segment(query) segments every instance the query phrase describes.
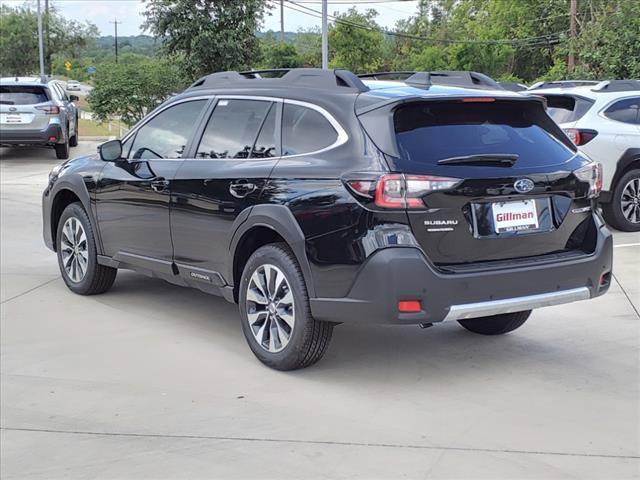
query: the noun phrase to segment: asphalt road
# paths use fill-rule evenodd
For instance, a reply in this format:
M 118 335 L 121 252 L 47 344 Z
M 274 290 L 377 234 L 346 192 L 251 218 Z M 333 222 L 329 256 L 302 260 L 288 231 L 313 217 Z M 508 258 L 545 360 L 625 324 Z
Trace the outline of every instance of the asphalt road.
M 640 235 L 615 233 L 615 280 L 609 294 L 596 300 L 538 310 L 520 330 L 500 338 L 476 336 L 451 323 L 430 328 L 340 326 L 335 329 L 333 342 L 324 360 L 313 368 L 288 374 L 262 367 L 246 346 L 235 307 L 221 299 L 128 272 L 120 272 L 114 288 L 104 296 L 80 297 L 67 290 L 58 274 L 55 255 L 44 247 L 41 237 L 40 198 L 48 172 L 57 162 L 51 150 L 0 150 L 1 205 L 1 475 L 2 479 L 143 478 L 390 478 L 639 478 L 640 466 Z M 95 151 L 96 144 L 82 142 L 73 154 Z

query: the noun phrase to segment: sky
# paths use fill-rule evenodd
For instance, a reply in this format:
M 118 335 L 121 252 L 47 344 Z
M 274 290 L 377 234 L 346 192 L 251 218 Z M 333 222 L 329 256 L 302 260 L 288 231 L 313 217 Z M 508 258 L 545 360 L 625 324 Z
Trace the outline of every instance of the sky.
M 144 33 L 141 28 L 144 18 L 142 14 L 145 8 L 143 0 L 50 0 L 66 18 L 82 21 L 86 20 L 95 24 L 103 35 L 113 34 L 114 28 L 113 22 L 115 18 L 123 24 L 118 24 L 118 34 L 126 36 Z M 400 0 L 396 1 L 384 0 L 377 2 L 369 0 L 360 0 L 356 3 L 358 10 L 363 11 L 369 8 L 375 8 L 379 13 L 377 20 L 380 25 L 386 28 L 392 28 L 397 20 L 405 19 L 414 14 L 416 8 L 417 0 Z M 320 19 L 294 10 L 290 8 L 284 8 L 285 31 L 296 31 L 300 28 L 306 28 L 320 26 Z M 270 30 L 278 31 L 280 27 L 279 7 L 271 9 L 271 15 L 265 18 L 263 30 Z M 342 0 L 329 1 L 328 11 L 330 15 L 336 12 L 345 12 L 352 4 Z M 4 5 L 21 5 L 26 4 L 35 8 L 37 0 L 0 0 Z M 300 0 L 300 5 L 313 10 L 320 11 L 321 7 L 320 0 Z M 303 7 L 296 7 L 300 11 Z M 44 6 L 44 0 L 40 2 Z

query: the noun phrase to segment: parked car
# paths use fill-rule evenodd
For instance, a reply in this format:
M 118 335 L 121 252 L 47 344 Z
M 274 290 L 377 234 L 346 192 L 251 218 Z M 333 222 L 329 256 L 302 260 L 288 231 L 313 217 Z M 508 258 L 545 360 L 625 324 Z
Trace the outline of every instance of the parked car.
M 78 111 L 74 102 L 79 99 L 75 95 L 68 96 L 58 81 L 46 79 L 13 77 L 0 79 L 0 146 L 42 146 L 54 148 L 58 159 L 69 159 L 69 148 L 77 146 L 78 138 Z
M 434 76 L 421 71 L 402 81 L 363 80 L 345 70 L 292 69 L 280 78 L 258 78 L 252 73 L 222 72 L 205 77 L 146 116 L 124 139 L 102 143 L 98 155 L 85 156 L 54 168 L 43 196 L 44 240 L 57 254 L 62 277 L 71 291 L 84 295 L 107 292 L 120 268 L 131 269 L 178 284 L 217 294 L 239 305 L 242 328 L 250 349 L 265 364 L 282 371 L 309 366 L 324 355 L 335 325 L 348 322 L 422 325 L 456 321 L 472 332 L 489 335 L 505 334 L 521 326 L 535 308 L 598 297 L 609 289 L 612 264 L 612 236 L 594 208 L 601 181 L 598 165 L 584 157 L 545 112 L 543 99 L 505 91 L 487 77 L 472 73 Z
M 615 80 L 601 82 L 596 85 L 541 89 L 531 92 L 543 96 L 547 99 L 550 115 L 565 131 L 582 152 L 603 165 L 603 190 L 600 199 L 606 221 L 617 229 L 625 231 L 640 231 L 640 80 Z
M 68 80 L 66 84 L 67 90 L 70 91 L 79 91 L 81 90 L 80 83 L 79 81 L 75 80 Z

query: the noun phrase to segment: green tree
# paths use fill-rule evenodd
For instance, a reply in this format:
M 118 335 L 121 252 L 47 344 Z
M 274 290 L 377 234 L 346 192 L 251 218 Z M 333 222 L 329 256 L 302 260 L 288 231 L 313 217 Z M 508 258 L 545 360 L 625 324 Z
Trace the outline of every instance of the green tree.
M 377 13 L 374 9 L 369 9 L 364 13 L 359 13 L 356 8 L 352 7 L 345 14 L 337 15 L 338 20 L 329 32 L 329 43 L 332 57 L 330 63 L 331 68 L 345 68 L 357 72 L 369 72 L 378 70 L 383 64 L 383 55 L 382 55 L 384 36 L 375 20 Z
M 261 24 L 267 5 L 265 0 L 144 0 L 147 6 L 145 28 L 163 41 L 163 49 L 166 54 L 180 57 L 187 76 L 192 79 L 216 71 L 242 69 L 250 68 L 258 53 L 258 44 L 255 34 Z
M 321 67 L 322 60 L 321 47 L 321 36 L 320 29 L 316 27 L 317 28 L 302 29 L 298 30 L 293 43 L 304 67 Z
M 20 75 L 33 74 L 39 72 L 39 60 L 37 26 L 37 13 L 26 7 L 12 8 L 3 4 L 0 8 L 0 70 L 3 75 Z M 50 8 L 49 14 L 44 16 L 44 28 L 49 27 L 49 51 L 68 60 L 75 60 L 79 58 L 82 52 L 86 48 L 94 41 L 98 34 L 97 27 L 89 22 L 83 23 L 66 19 L 57 13 L 55 9 Z M 48 65 L 47 71 L 52 72 L 52 65 Z
M 267 45 L 263 54 L 263 68 L 297 68 L 303 66 L 303 62 L 294 45 L 277 41 L 271 44 Z
M 119 116 L 123 122 L 130 126 L 134 124 L 147 113 L 171 95 L 177 92 L 186 86 L 185 78 L 174 62 L 167 59 L 152 59 L 133 54 L 128 54 L 123 56 L 121 63 L 104 63 L 99 66 L 94 77 L 94 87 L 89 96 L 88 101 L 98 121 L 104 122 L 113 116 Z

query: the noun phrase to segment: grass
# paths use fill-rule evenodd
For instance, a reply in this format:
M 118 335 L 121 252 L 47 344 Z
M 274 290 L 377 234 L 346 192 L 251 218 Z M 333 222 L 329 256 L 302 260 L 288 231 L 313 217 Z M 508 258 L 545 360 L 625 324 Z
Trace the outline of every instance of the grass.
M 107 124 L 99 124 L 91 120 L 79 119 L 79 133 L 80 137 L 85 136 L 108 136 L 117 135 L 117 127 L 112 128 L 112 132 L 109 132 Z

